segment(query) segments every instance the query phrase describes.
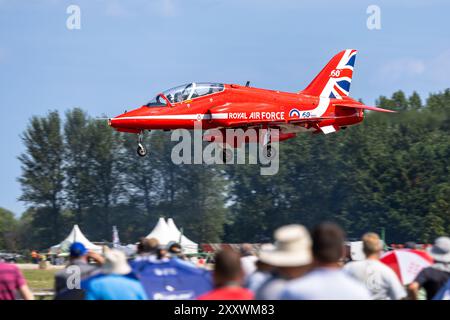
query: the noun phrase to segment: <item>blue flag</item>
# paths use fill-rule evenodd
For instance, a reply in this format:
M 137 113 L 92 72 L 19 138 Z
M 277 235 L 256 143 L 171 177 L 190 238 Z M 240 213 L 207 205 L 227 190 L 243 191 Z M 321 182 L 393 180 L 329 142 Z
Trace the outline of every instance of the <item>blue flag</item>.
M 150 300 L 182 300 L 195 299 L 202 294 L 212 290 L 212 282 L 211 273 L 207 270 L 195 267 L 194 265 L 176 258 L 166 259 L 161 260 L 151 259 L 132 261 L 130 264 L 136 277 L 140 280 Z

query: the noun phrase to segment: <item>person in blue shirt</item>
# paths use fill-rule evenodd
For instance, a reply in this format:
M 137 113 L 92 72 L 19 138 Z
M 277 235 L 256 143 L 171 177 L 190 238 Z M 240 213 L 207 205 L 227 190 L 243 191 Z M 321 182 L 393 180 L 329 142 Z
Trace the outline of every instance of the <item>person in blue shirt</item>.
M 82 286 L 85 291 L 85 300 L 147 300 L 147 296 L 143 287 L 139 281 L 134 277 L 130 275 L 132 271 L 123 252 L 115 249 L 106 249 L 105 254 L 105 263 L 102 269 L 102 273 L 83 282 Z

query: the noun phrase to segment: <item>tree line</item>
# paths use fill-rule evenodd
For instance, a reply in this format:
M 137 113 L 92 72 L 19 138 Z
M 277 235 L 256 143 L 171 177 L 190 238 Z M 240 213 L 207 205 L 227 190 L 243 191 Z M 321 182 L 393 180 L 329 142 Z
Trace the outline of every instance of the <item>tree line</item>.
M 450 233 L 450 181 L 449 177 L 450 141 L 449 136 L 450 88 L 443 92 L 431 94 L 424 103 L 415 91 L 409 98 L 400 90 L 389 97 L 379 96 L 377 106 L 399 111 L 395 114 L 366 113 L 364 122 L 331 135 L 299 134 L 297 138 L 280 143 L 280 170 L 275 176 L 262 176 L 257 165 L 174 165 L 170 158 L 173 145 L 169 132 L 155 132 L 145 137 L 150 153 L 145 159 L 135 155 L 136 139 L 134 135 L 114 132 L 105 122 L 93 118 L 77 107 L 62 115 L 52 110 L 45 116 L 33 116 L 22 135 L 25 152 L 19 156 L 23 172 L 19 178 L 22 188 L 20 200 L 27 204 L 28 210 L 18 218 L 6 210 L 0 210 L 0 248 L 44 248 L 60 242 L 76 222 L 91 240 L 111 240 L 111 226 L 116 225 L 124 242 L 133 242 L 148 233 L 160 216 L 173 217 L 189 237 L 198 242 L 260 242 L 270 240 L 274 229 L 283 224 L 300 223 L 310 226 L 325 220 L 337 221 L 346 229 L 349 237 L 359 237 L 363 232 L 385 229 L 388 243 L 399 243 L 410 240 L 430 243 L 436 236 Z

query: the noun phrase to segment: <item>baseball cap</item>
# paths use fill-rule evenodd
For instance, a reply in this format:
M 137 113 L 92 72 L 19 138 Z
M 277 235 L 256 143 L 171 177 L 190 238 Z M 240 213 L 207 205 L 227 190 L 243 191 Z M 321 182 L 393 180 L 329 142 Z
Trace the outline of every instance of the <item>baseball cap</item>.
M 82 243 L 78 242 L 74 242 L 70 247 L 70 256 L 74 258 L 82 257 L 82 256 L 86 255 L 88 251 L 86 247 Z

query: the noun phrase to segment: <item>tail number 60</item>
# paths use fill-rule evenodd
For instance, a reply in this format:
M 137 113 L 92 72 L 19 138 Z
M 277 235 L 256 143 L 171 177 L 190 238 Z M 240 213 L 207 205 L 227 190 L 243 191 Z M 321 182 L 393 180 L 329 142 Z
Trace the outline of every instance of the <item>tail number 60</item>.
M 331 77 L 339 77 L 340 75 L 340 70 L 334 69 L 336 70 L 332 70 L 330 74 Z

